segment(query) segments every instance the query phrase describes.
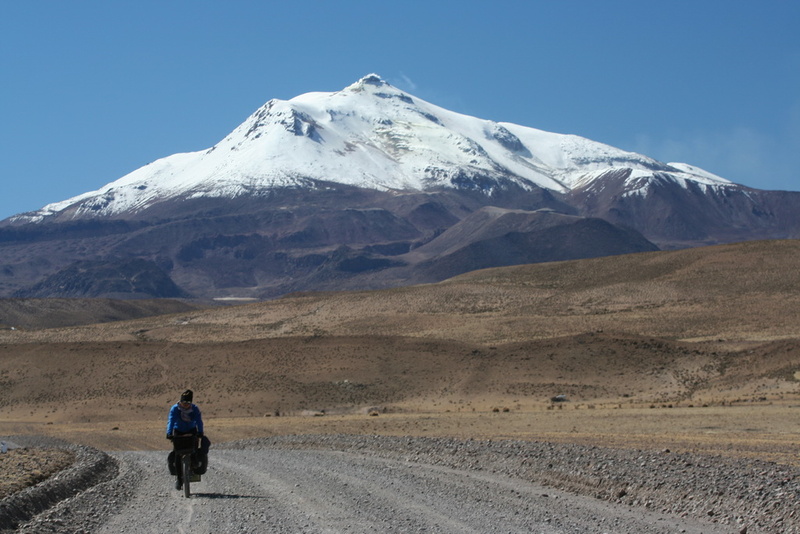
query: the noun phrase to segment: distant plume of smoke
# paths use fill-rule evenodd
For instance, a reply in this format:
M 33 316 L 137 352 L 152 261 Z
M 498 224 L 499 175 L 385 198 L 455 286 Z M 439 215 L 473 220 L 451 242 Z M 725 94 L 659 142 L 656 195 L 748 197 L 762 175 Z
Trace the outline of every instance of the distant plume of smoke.
M 403 73 L 400 73 L 400 82 L 398 82 L 398 86 L 408 91 L 413 92 L 417 90 L 418 85 L 412 81 L 408 76 Z

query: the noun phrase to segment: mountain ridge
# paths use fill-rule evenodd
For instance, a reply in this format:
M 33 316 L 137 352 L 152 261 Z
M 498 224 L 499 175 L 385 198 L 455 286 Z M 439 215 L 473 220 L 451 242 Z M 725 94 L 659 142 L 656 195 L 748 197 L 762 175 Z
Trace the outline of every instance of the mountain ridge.
M 0 222 L 0 296 L 75 297 L 120 297 L 120 288 L 129 287 L 128 298 L 191 296 L 195 298 L 272 298 L 294 291 L 379 288 L 438 281 L 472 269 L 743 241 L 800 237 L 800 193 L 765 191 L 745 187 L 688 164 L 663 162 L 580 137 L 472 117 L 444 109 L 391 86 L 376 75 L 369 75 L 340 91 L 307 93 L 286 101 L 270 100 L 212 148 L 160 159 L 96 190 Z M 128 278 L 138 272 L 135 286 Z
M 592 182 L 610 168 L 625 168 L 639 189 L 653 171 L 674 179 L 677 183 L 694 182 L 710 187 L 732 186 L 731 182 L 689 165 L 664 163 L 577 136 L 552 133 L 518 125 L 475 118 L 449 111 L 396 89 L 373 73 L 344 89 L 333 93 L 307 93 L 286 101 L 271 99 L 216 145 L 206 150 L 172 155 L 149 164 L 93 192 L 88 192 L 6 220 L 10 223 L 39 222 L 53 217 L 70 218 L 111 216 L 142 211 L 165 198 L 234 197 L 255 194 L 279 187 L 313 187 L 313 181 L 327 181 L 385 191 L 402 190 L 424 191 L 442 187 L 476 188 L 486 194 L 512 184 L 525 190 L 542 188 L 563 194 Z

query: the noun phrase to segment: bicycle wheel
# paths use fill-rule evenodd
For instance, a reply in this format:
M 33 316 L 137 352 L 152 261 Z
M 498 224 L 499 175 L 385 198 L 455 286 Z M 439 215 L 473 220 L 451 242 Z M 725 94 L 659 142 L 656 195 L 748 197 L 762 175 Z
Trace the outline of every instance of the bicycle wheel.
M 182 457 L 182 470 L 183 482 L 184 496 L 188 498 L 190 495 L 190 480 L 192 475 L 191 466 L 191 455 L 187 454 Z

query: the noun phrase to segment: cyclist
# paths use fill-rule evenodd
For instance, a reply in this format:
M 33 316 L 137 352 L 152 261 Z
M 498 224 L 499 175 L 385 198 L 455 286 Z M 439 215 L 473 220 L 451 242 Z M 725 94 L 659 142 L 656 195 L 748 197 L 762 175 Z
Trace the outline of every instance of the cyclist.
M 197 454 L 195 473 L 204 474 L 207 467 L 207 454 L 210 443 L 207 437 L 205 437 L 201 411 L 197 405 L 193 404 L 193 391 L 188 389 L 182 393 L 178 402 L 172 406 L 169 413 L 166 431 L 166 438 L 171 440 L 174 432 L 185 434 L 194 434 L 201 439 L 201 447 Z M 182 489 L 183 481 L 179 461 L 173 450 L 168 457 L 168 465 L 171 473 L 177 477 L 175 485 L 175 489 Z

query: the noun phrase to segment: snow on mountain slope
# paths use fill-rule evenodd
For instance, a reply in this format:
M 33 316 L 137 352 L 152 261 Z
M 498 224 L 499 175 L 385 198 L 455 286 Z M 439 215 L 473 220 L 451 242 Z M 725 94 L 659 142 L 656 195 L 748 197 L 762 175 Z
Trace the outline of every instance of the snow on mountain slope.
M 41 210 L 12 217 L 12 222 L 36 222 L 55 216 L 65 217 L 110 216 L 140 211 L 158 202 L 176 198 L 227 197 L 262 194 L 276 187 L 313 187 L 316 180 L 383 190 L 425 190 L 441 187 L 477 188 L 487 194 L 510 183 L 525 189 L 543 188 L 562 193 L 588 186 L 611 169 L 630 169 L 631 191 L 642 190 L 652 179 L 673 179 L 679 182 L 693 181 L 711 186 L 727 186 L 730 182 L 686 164 L 664 164 L 650 158 L 576 136 L 551 133 L 509 123 L 498 123 L 452 112 L 402 92 L 372 73 L 345 89 L 332 93 L 313 92 L 286 101 L 270 100 L 224 139 L 208 150 L 169 156 L 151 163 L 97 190 L 45 206 Z

